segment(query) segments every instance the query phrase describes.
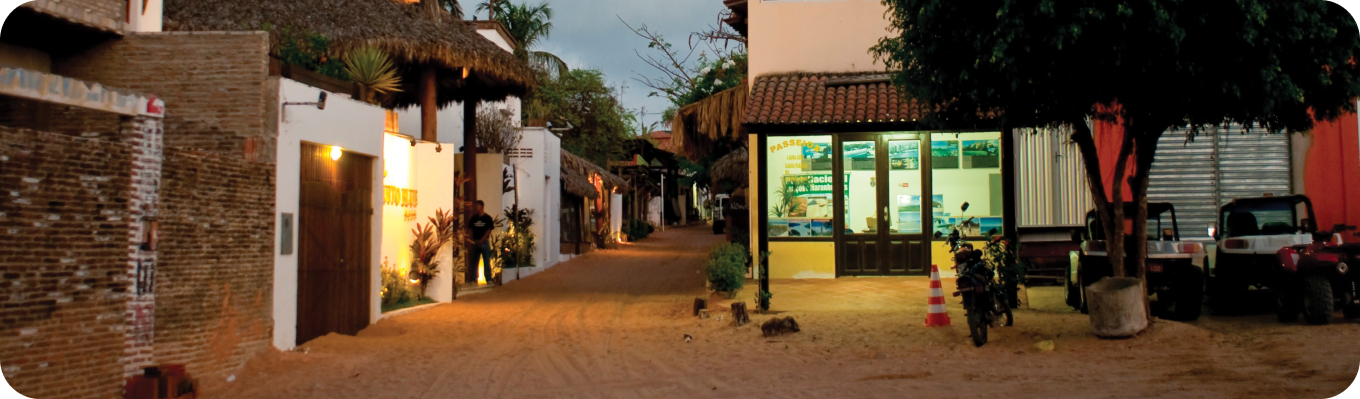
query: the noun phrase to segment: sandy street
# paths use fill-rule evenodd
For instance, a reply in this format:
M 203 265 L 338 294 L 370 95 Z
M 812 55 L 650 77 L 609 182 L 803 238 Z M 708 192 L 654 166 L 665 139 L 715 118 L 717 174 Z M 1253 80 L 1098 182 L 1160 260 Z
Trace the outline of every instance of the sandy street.
M 1159 321 L 1139 338 L 1101 341 L 1090 334 L 1086 317 L 1061 306 L 1061 291 L 1050 287 L 1028 291 L 1033 309 L 1018 310 L 1014 327 L 994 329 L 989 344 L 979 349 L 970 344 L 958 299 L 948 298 L 953 327 L 924 328 L 927 278 L 876 278 L 773 282 L 773 310 L 798 320 L 803 332 L 765 339 L 757 326 L 772 315 L 752 315 L 752 324 L 735 328 L 723 307 L 732 301 L 713 300 L 714 317 L 702 320 L 689 316 L 694 297 L 705 295 L 702 269 L 708 248 L 721 240 L 705 227 L 668 230 L 619 250 L 593 252 L 511 285 L 418 312 L 385 319 L 353 337 L 332 334 L 300 346 L 307 351 L 265 353 L 254 359 L 233 383 L 208 382 L 208 398 L 642 398 L 747 397 L 790 398 L 919 397 L 1332 397 L 1353 383 L 1360 362 L 1360 322 L 1337 321 L 1329 326 L 1281 325 L 1267 309 L 1248 316 L 1206 316 L 1194 323 Z M 1038 351 L 1033 345 L 1046 339 L 1055 343 L 1053 351 Z M 754 287 L 750 282 L 737 299 L 752 302 Z

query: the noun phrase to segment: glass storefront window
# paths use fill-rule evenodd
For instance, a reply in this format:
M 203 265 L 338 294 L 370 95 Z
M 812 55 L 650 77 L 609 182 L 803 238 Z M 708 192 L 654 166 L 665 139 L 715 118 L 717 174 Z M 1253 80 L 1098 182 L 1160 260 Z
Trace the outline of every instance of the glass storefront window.
M 985 132 L 981 133 L 935 133 L 931 135 L 932 211 L 934 231 L 948 235 L 954 228 L 960 228 L 964 236 L 979 237 L 1003 233 L 1003 196 L 1000 163 L 1000 132 Z
M 888 138 L 889 155 L 888 173 L 889 177 L 888 195 L 892 233 L 901 234 L 921 234 L 923 228 L 921 191 L 922 187 L 920 164 L 920 140 L 912 139 L 911 140 Z
M 767 231 L 769 237 L 833 237 L 832 170 L 833 166 L 832 137 L 828 135 L 814 136 L 788 136 L 770 137 L 764 150 L 764 161 L 767 169 L 766 173 Z

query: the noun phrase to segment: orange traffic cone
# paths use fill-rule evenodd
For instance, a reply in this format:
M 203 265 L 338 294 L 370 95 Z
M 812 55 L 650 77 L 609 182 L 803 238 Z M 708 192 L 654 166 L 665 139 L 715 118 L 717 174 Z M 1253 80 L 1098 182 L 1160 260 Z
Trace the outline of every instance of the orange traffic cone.
M 925 323 L 926 327 L 945 326 L 949 326 L 951 322 L 945 307 L 945 300 L 940 279 L 937 265 L 932 264 L 930 278 L 930 295 L 928 301 L 928 311 Z

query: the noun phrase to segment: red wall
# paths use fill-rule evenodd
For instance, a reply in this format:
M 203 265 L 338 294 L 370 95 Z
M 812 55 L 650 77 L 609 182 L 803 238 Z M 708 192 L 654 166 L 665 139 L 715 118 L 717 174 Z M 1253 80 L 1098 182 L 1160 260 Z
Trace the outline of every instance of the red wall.
M 1132 190 L 1128 183 L 1127 177 L 1135 171 L 1135 157 L 1131 154 L 1127 162 L 1124 178 L 1116 179 L 1116 165 L 1124 132 L 1122 118 L 1117 118 L 1113 121 L 1103 121 L 1099 119 L 1094 119 L 1093 136 L 1098 155 L 1102 179 L 1104 185 L 1106 199 L 1113 199 L 1114 184 L 1116 180 L 1124 182 L 1121 195 L 1124 201 L 1132 201 Z M 1098 112 L 1108 112 L 1111 108 L 1104 106 L 1097 106 Z
M 1319 229 L 1329 229 L 1336 224 L 1360 226 L 1360 122 L 1355 114 L 1347 114 L 1334 121 L 1318 121 L 1311 133 L 1311 144 L 1307 151 L 1304 170 L 1304 192 L 1312 200 Z M 1353 237 L 1346 237 L 1348 242 L 1354 242 L 1360 235 L 1353 232 Z

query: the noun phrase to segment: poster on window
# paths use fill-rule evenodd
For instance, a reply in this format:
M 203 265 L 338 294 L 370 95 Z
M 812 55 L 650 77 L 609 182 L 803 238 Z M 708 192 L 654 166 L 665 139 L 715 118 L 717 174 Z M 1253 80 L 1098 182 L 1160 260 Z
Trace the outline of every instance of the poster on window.
M 981 217 L 977 219 L 980 224 L 980 229 L 984 236 L 988 236 L 1002 234 L 1002 217 Z
M 964 140 L 962 143 L 962 160 L 963 168 L 967 169 L 988 168 L 999 168 L 999 159 L 1000 147 L 999 140 Z
M 767 233 L 769 237 L 781 237 L 788 236 L 789 230 L 789 223 L 787 219 L 773 219 L 768 219 Z
M 830 143 L 811 143 L 802 147 L 803 165 L 803 171 L 830 171 L 832 168 L 831 147 Z
M 793 237 L 812 237 L 811 219 L 789 219 L 788 222 L 789 231 L 788 236 Z
M 931 141 L 931 157 L 933 169 L 959 169 L 959 142 L 955 140 L 943 140 L 941 141 Z
M 904 140 L 902 141 L 890 141 L 889 145 L 890 155 L 890 168 L 893 170 L 919 170 L 919 141 L 913 140 Z
M 815 237 L 828 237 L 833 235 L 832 224 L 832 219 L 811 219 L 811 234 Z
M 875 142 L 843 142 L 843 155 L 845 166 L 848 170 L 875 170 L 877 165 L 875 158 Z

